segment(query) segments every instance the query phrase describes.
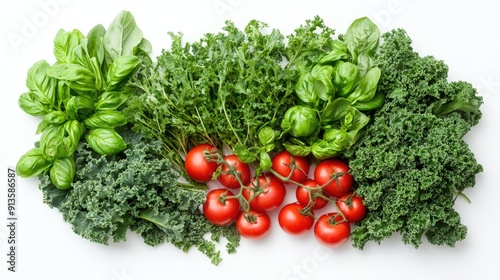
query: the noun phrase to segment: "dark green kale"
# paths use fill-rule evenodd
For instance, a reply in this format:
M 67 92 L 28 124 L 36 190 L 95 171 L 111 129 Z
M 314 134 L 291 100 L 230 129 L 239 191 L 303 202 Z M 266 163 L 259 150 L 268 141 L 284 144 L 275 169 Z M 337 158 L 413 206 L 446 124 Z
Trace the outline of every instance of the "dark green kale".
M 117 155 L 105 156 L 97 154 L 85 143 L 80 143 L 75 154 L 75 161 L 77 166 L 76 179 L 71 190 L 60 190 L 52 184 L 47 173 L 40 177 L 40 188 L 43 192 L 45 203 L 60 210 L 65 221 L 72 225 L 74 232 L 91 241 L 108 245 L 111 238 L 114 242 L 125 241 L 128 229 L 141 235 L 145 243 L 154 246 L 166 241 L 185 251 L 194 246 L 204 253 L 216 264 L 220 262 L 220 253 L 215 247 L 221 236 L 227 237 L 228 241 L 227 250 L 234 253 L 239 241 L 239 236 L 233 227 L 216 227 L 205 219 L 198 207 L 205 201 L 205 191 L 195 189 L 178 181 L 179 175 L 174 172 L 170 161 L 161 156 L 162 143 L 157 140 L 150 140 L 125 128 L 120 133 L 127 144 L 128 148 Z M 207 233 L 212 233 L 212 241 L 205 238 Z
M 455 200 L 467 188 L 474 187 L 476 174 L 482 171 L 482 167 L 477 161 L 463 137 L 481 118 L 480 106 L 483 101 L 471 84 L 462 81 L 452 82 L 447 81 L 448 68 L 444 62 L 429 56 L 423 58 L 411 48 L 411 40 L 402 29 L 383 34 L 384 41 L 376 58 L 376 62 L 382 73 L 378 88 L 386 97 L 385 104 L 374 116 L 364 135 L 354 147 L 345 154 L 356 182 L 358 194 L 363 197 L 368 210 L 367 217 L 356 226 L 352 234 L 353 245 L 361 249 L 370 241 L 379 242 L 395 233 L 400 234 L 404 243 L 418 247 L 423 241 L 424 235 L 431 244 L 454 246 L 456 242 L 466 238 L 467 228 L 461 223 L 459 214 L 453 209 Z

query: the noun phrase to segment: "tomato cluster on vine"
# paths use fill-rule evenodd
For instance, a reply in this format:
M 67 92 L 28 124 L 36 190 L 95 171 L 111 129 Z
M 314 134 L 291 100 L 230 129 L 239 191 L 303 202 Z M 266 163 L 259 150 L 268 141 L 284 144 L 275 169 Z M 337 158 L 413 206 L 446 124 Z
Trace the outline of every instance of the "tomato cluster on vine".
M 272 168 L 268 171 L 252 175 L 251 168 L 248 164 L 243 162 L 234 154 L 222 156 L 216 148 L 209 144 L 201 144 L 189 151 L 185 160 L 186 172 L 191 179 L 201 182 L 217 180 L 222 187 L 208 191 L 202 210 L 208 221 L 219 226 L 225 226 L 234 223 L 239 234 L 247 239 L 260 239 L 267 235 L 271 227 L 270 211 L 278 211 L 278 222 L 283 231 L 289 234 L 300 236 L 312 229 L 317 240 L 322 244 L 329 247 L 336 247 L 346 242 L 350 235 L 351 225 L 362 220 L 366 215 L 367 210 L 363 203 L 363 199 L 353 190 L 354 179 L 350 173 L 348 164 L 342 160 L 334 158 L 322 160 L 316 164 L 313 171 L 308 158 L 294 155 L 285 150 L 272 156 Z M 296 201 L 283 205 L 287 191 L 295 187 Z M 328 206 L 333 204 L 335 209 L 318 216 L 313 212 Z

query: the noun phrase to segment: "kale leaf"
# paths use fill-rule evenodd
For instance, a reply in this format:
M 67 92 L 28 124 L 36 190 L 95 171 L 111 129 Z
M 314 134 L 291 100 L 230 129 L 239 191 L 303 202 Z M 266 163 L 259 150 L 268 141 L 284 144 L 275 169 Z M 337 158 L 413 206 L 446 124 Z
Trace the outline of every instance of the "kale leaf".
M 419 247 L 424 235 L 431 244 L 454 246 L 458 242 L 466 237 L 467 227 L 461 223 L 459 214 L 453 208 L 455 200 L 465 189 L 474 187 L 476 174 L 482 171 L 482 166 L 478 162 L 463 137 L 481 118 L 480 106 L 483 101 L 471 84 L 461 81 L 451 82 L 447 81 L 448 68 L 445 63 L 430 56 L 422 57 L 411 48 L 411 40 L 403 29 L 398 29 L 383 35 L 384 42 L 377 55 L 376 62 L 382 73 L 378 89 L 387 96 L 384 106 L 374 114 L 374 120 L 368 127 L 362 138 L 345 155 L 350 164 L 351 172 L 357 183 L 357 193 L 363 197 L 368 210 L 367 217 L 356 226 L 352 234 L 353 245 L 361 249 L 370 241 L 379 242 L 395 233 L 400 234 L 404 243 Z
M 124 129 L 120 132 L 129 147 L 119 154 L 110 156 L 99 155 L 91 149 L 87 143 L 80 143 L 75 153 L 75 161 L 77 166 L 76 179 L 71 190 L 61 190 L 55 187 L 46 173 L 40 176 L 40 187 L 44 195 L 44 202 L 51 206 L 59 209 L 65 221 L 72 225 L 74 232 L 91 241 L 108 245 L 111 238 L 114 242 L 125 241 L 128 229 L 141 235 L 145 243 L 154 246 L 166 241 L 185 251 L 194 246 L 204 253 L 216 264 L 220 262 L 220 252 L 215 248 L 222 235 L 228 239 L 228 252 L 234 252 L 239 242 L 239 236 L 233 227 L 216 227 L 206 220 L 199 209 L 205 198 L 205 191 L 185 187 L 182 183 L 178 182 L 179 176 L 173 169 L 170 161 L 161 156 L 162 143 L 157 140 L 148 140 L 142 135 L 133 133 L 128 129 Z M 207 233 L 212 233 L 212 240 L 204 238 Z

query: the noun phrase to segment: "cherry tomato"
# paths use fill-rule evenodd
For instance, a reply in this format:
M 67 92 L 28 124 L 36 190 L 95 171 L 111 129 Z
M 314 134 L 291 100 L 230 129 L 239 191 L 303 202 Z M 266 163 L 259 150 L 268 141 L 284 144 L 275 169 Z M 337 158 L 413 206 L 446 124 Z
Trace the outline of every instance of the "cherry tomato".
M 335 197 L 339 197 L 349 192 L 354 182 L 352 175 L 348 173 L 349 169 L 348 165 L 344 162 L 338 159 L 328 159 L 319 163 L 316 167 L 314 173 L 314 178 L 317 184 L 321 186 L 325 185 L 323 191 L 331 196 Z M 333 180 L 331 179 L 337 177 L 337 178 Z
M 245 199 L 250 202 L 250 207 L 255 210 L 261 212 L 266 212 L 271 211 L 279 207 L 283 202 L 286 194 L 286 190 L 284 185 L 279 181 L 271 174 L 263 174 L 256 178 L 254 177 L 248 186 L 242 190 L 242 194 Z M 255 197 L 253 195 L 258 193 Z
M 314 229 L 314 233 L 317 240 L 322 244 L 328 247 L 337 247 L 346 242 L 350 235 L 350 227 L 349 223 L 343 220 L 342 216 L 334 212 L 323 214 L 316 222 Z
M 236 177 L 231 174 L 228 166 L 231 166 L 237 173 L 240 180 L 242 181 L 243 185 L 247 185 L 251 179 L 250 166 L 239 159 L 237 155 L 233 154 L 224 157 L 225 163 L 222 164 L 221 173 L 218 178 L 218 181 L 224 186 L 231 189 L 235 189 L 240 187 L 240 184 Z
M 337 199 L 336 203 L 338 207 L 339 211 L 341 211 L 348 222 L 352 222 L 353 223 L 361 221 L 366 215 L 367 209 L 363 203 L 363 199 L 355 194 L 350 192 L 342 196 Z
M 204 155 L 204 151 L 212 151 L 216 149 L 214 146 L 205 143 L 196 146 L 189 151 L 186 156 L 185 161 L 185 167 L 186 171 L 190 178 L 196 181 L 201 182 L 206 182 L 211 180 L 214 173 L 218 167 L 217 161 L 207 161 Z
M 297 203 L 291 203 L 284 206 L 280 211 L 278 215 L 278 220 L 281 227 L 286 233 L 293 235 L 302 235 L 312 228 L 314 222 L 314 218 L 310 216 L 301 214 L 301 212 L 305 207 Z
M 271 224 L 270 216 L 266 213 L 261 213 L 254 210 L 250 210 L 247 212 L 241 212 L 238 217 L 236 221 L 236 228 L 239 234 L 244 237 L 248 239 L 260 239 L 267 235 L 269 231 Z
M 308 205 L 311 199 L 308 189 L 305 188 L 301 186 L 298 186 L 296 190 L 296 197 L 298 202 L 304 207 Z M 328 201 L 321 197 L 316 197 L 311 208 L 312 210 L 320 209 L 324 207 L 328 204 Z M 317 183 L 314 180 L 310 179 L 306 179 L 302 184 L 309 188 L 313 189 L 318 187 Z M 318 189 L 319 190 L 310 190 L 311 194 L 315 193 L 316 192 L 322 192 L 322 191 Z
M 272 169 L 282 176 L 286 177 L 290 176 L 289 181 L 301 183 L 307 179 L 309 172 L 310 165 L 306 157 L 296 156 L 292 155 L 289 151 L 284 150 L 273 156 L 272 161 Z
M 224 189 L 215 189 L 208 192 L 207 194 L 205 203 L 203 205 L 203 212 L 206 218 L 213 224 L 222 226 L 227 225 L 234 221 L 237 217 L 240 211 L 240 204 L 237 198 L 233 197 L 234 195 L 230 190 Z

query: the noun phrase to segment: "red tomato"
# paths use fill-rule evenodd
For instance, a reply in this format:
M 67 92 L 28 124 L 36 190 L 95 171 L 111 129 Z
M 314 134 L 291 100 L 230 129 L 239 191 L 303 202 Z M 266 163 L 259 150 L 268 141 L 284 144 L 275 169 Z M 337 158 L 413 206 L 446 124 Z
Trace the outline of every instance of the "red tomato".
M 306 157 L 295 156 L 285 150 L 273 156 L 272 161 L 272 169 L 282 176 L 286 177 L 290 176 L 289 181 L 301 183 L 307 179 L 310 165 Z
M 349 192 L 354 182 L 352 175 L 348 173 L 349 169 L 348 165 L 344 162 L 340 160 L 336 159 L 328 159 L 319 163 L 316 167 L 314 174 L 314 179 L 318 185 L 323 186 L 323 191 L 331 196 L 335 197 L 339 197 Z M 331 180 L 336 177 L 337 179 Z
M 209 144 L 200 144 L 191 149 L 187 154 L 185 160 L 185 167 L 186 171 L 190 178 L 196 181 L 201 182 L 205 182 L 211 180 L 214 173 L 218 167 L 217 161 L 207 161 L 204 155 L 204 151 L 212 151 L 216 149 L 215 147 Z
M 350 227 L 349 223 L 343 220 L 342 216 L 337 214 L 336 212 L 324 214 L 318 219 L 314 227 L 314 233 L 317 240 L 322 244 L 328 247 L 337 247 L 346 242 L 350 235 Z
M 237 155 L 233 154 L 225 157 L 224 158 L 225 163 L 222 164 L 221 173 L 218 178 L 218 181 L 224 186 L 228 188 L 235 189 L 240 187 L 240 184 L 236 177 L 231 174 L 228 166 L 231 166 L 237 173 L 240 180 L 242 181 L 243 185 L 247 185 L 250 181 L 251 177 L 250 169 L 249 165 L 243 162 L 239 159 Z
M 236 228 L 239 234 L 244 237 L 248 239 L 254 239 L 254 240 L 263 238 L 269 231 L 271 224 L 270 216 L 266 213 L 262 213 L 252 210 L 247 211 L 249 212 L 241 212 L 238 217 L 236 221 Z
M 279 207 L 283 202 L 286 194 L 286 190 L 283 184 L 279 181 L 271 174 L 260 175 L 258 178 L 253 178 L 249 185 L 242 190 L 242 194 L 245 199 L 250 202 L 250 207 L 255 210 L 261 212 L 266 212 L 271 211 Z M 254 196 L 257 191 L 263 191 Z
M 352 222 L 353 223 L 361 221 L 366 215 L 367 210 L 363 203 L 363 199 L 355 194 L 350 192 L 337 199 L 336 203 L 338 207 L 339 211 L 341 211 L 348 222 Z
M 306 206 L 308 205 L 311 199 L 308 189 L 305 188 L 301 186 L 298 186 L 296 190 L 296 197 L 298 202 L 305 207 Z M 311 208 L 312 210 L 320 209 L 324 207 L 328 204 L 328 201 L 321 197 L 316 197 Z M 318 188 L 317 184 L 314 180 L 310 179 L 306 179 L 302 184 L 309 188 Z M 321 190 L 312 190 L 311 193 L 312 194 L 315 192 L 321 192 Z
M 278 216 L 278 220 L 281 227 L 286 233 L 293 235 L 302 235 L 312 228 L 314 222 L 314 218 L 310 216 L 304 215 L 300 212 L 305 208 L 298 203 L 291 203 L 284 206 L 280 211 Z
M 203 212 L 206 218 L 213 224 L 222 226 L 227 225 L 234 221 L 237 217 L 240 211 L 240 204 L 238 200 L 230 190 L 224 189 L 215 189 L 208 192 L 207 194 L 205 203 L 203 205 Z M 229 196 L 231 198 L 226 198 Z

